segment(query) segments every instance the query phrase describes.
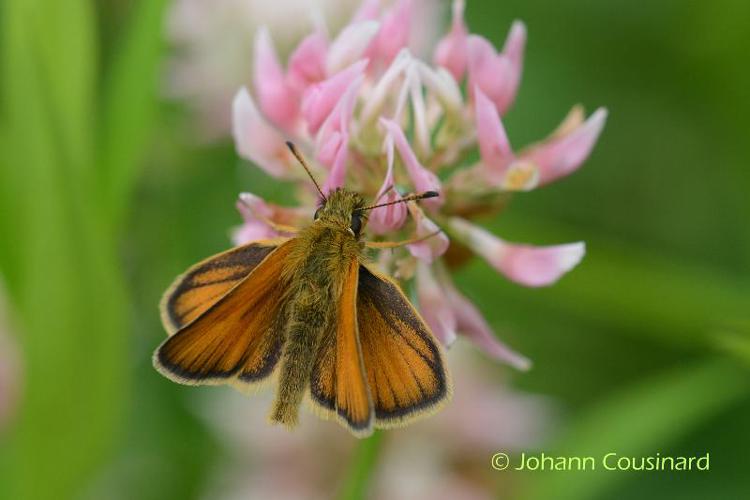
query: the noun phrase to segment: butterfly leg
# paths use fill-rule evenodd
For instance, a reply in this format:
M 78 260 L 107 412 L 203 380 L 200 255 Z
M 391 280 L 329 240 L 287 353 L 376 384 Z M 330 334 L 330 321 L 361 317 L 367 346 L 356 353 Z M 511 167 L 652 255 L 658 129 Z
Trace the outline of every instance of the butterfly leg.
M 420 242 L 430 238 L 442 232 L 443 231 L 439 230 L 424 236 L 418 237 L 400 241 L 396 242 L 387 241 L 379 242 L 366 242 L 365 245 L 367 248 L 384 249 L 395 248 L 403 246 Z

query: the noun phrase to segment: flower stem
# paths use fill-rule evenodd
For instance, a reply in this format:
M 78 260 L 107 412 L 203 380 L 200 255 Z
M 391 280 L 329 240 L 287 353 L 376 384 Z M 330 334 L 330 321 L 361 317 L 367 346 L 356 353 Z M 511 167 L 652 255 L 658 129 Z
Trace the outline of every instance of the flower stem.
M 375 431 L 375 433 L 370 437 L 361 441 L 355 451 L 350 468 L 342 486 L 341 491 L 338 497 L 341 500 L 359 500 L 365 498 L 370 485 L 373 470 L 377 462 L 382 447 L 383 435 L 381 431 Z

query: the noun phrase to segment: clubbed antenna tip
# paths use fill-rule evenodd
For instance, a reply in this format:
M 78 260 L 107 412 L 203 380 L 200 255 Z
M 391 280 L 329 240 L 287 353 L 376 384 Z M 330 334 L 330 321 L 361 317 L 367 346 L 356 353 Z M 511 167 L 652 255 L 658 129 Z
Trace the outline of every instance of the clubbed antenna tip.
M 426 191 L 426 192 L 410 195 L 403 198 L 386 203 L 369 206 L 358 209 L 358 211 L 372 210 L 373 209 L 390 205 L 412 201 L 418 201 L 423 199 L 432 198 L 439 196 L 439 193 L 435 191 Z

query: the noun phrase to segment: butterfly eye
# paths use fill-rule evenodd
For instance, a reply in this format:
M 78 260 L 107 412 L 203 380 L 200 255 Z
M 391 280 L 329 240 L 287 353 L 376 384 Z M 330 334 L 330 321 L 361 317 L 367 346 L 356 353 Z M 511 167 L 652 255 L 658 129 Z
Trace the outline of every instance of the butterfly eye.
M 323 209 L 323 206 L 322 206 L 318 208 L 314 214 L 314 220 L 318 220 Z
M 360 214 L 356 212 L 352 214 L 351 223 L 350 227 L 355 236 L 358 236 L 361 230 L 362 223 Z

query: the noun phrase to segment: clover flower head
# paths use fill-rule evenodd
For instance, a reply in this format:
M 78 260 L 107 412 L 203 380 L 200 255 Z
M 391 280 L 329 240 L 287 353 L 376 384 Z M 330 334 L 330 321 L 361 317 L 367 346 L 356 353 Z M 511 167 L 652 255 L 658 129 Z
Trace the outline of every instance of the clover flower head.
M 254 195 L 244 194 L 241 209 L 245 223 L 233 233 L 236 244 L 276 235 L 268 222 L 305 225 L 314 211 L 313 194 L 307 178 L 287 150 L 285 142 L 291 139 L 311 158 L 316 177 L 324 178 L 324 192 L 344 186 L 371 200 L 393 201 L 410 192 L 437 191 L 441 196 L 406 206 L 399 204 L 373 210 L 367 229 L 373 238 L 401 239 L 431 236 L 397 251 L 382 252 L 378 262 L 400 280 L 414 280 L 417 300 L 426 320 L 440 340 L 448 345 L 461 333 L 492 356 L 524 370 L 530 362 L 498 341 L 477 308 L 453 286 L 448 271 L 459 259 L 447 258 L 468 249 L 510 280 L 526 287 L 550 286 L 581 261 L 586 250 L 583 242 L 540 247 L 505 241 L 470 221 L 477 214 L 497 213 L 504 208 L 511 193 L 533 190 L 576 171 L 590 154 L 605 123 L 607 112 L 602 107 L 586 118 L 582 109 L 576 105 L 555 132 L 539 143 L 516 151 L 510 143 L 501 118 L 514 103 L 522 75 L 527 29 L 521 21 L 514 21 L 502 49 L 498 51 L 486 38 L 470 33 L 463 18 L 464 1 L 454 0 L 450 30 L 434 45 L 431 62 L 417 56 L 410 48 L 421 21 L 415 13 L 416 0 L 398 0 L 382 5 L 378 0 L 365 0 L 346 27 L 333 36 L 318 29 L 302 40 L 284 65 L 277 55 L 271 33 L 263 28 L 256 34 L 252 90 L 242 87 L 233 102 L 233 133 L 238 154 L 264 170 L 270 176 L 300 184 L 300 209 L 270 205 Z

